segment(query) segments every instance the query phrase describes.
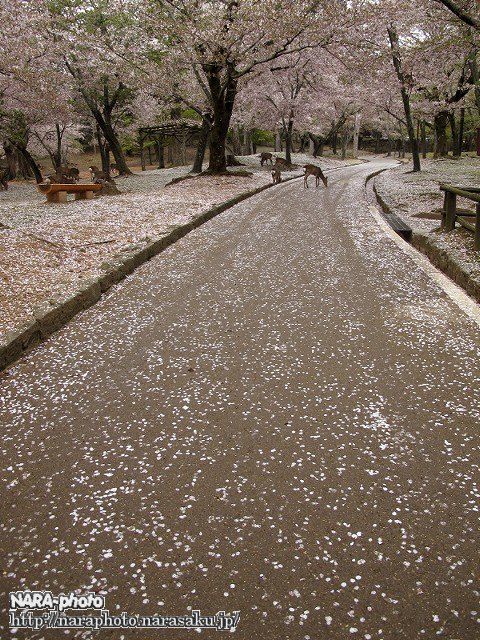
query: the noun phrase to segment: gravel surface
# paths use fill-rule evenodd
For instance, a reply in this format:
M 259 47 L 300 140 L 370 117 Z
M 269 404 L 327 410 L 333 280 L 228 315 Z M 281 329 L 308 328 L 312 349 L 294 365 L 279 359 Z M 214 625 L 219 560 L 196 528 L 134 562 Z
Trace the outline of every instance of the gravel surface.
M 479 327 L 379 226 L 370 212 L 363 184 L 370 170 L 389 165 L 384 161 L 332 172 L 328 188 L 304 190 L 301 181 L 287 183 L 245 201 L 192 232 L 146 264 L 12 368 L 0 380 L 1 447 L 3 583 L 7 592 L 28 587 L 61 592 L 94 590 L 104 595 L 110 612 L 180 614 L 199 608 L 204 614 L 240 610 L 237 640 L 417 640 L 424 639 L 469 640 L 478 637 L 478 488 L 480 397 Z M 183 631 L 74 631 L 66 637 L 126 640 L 189 637 Z M 59 631 L 29 631 L 28 640 L 54 640 Z

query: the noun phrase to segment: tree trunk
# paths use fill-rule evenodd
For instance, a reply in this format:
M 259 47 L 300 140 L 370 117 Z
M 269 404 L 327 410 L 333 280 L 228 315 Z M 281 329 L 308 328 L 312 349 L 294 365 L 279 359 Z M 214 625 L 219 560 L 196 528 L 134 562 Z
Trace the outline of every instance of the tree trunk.
M 457 141 L 458 153 L 458 154 L 460 158 L 462 153 L 463 147 L 464 130 L 465 124 L 465 108 L 462 107 L 460 111 L 460 119 L 458 131 L 458 143 Z
M 338 136 L 337 132 L 335 131 L 332 136 L 332 151 L 333 155 L 337 155 Z
M 110 181 L 110 164 L 109 147 L 104 138 L 100 127 L 97 122 L 96 133 L 97 139 L 99 147 L 99 152 L 101 157 L 102 171 L 107 177 L 107 180 Z
M 52 158 L 52 162 L 56 171 L 61 167 L 63 163 L 62 154 L 62 140 L 63 134 L 60 126 L 57 122 L 55 126 L 56 138 L 56 149 L 54 153 Z
M 210 154 L 208 171 L 212 173 L 221 173 L 226 172 L 227 168 L 226 159 L 226 141 L 236 95 L 237 91 L 237 81 L 233 76 L 233 69 L 226 67 L 222 64 L 205 64 L 203 67 L 208 83 L 213 111 L 213 121 L 209 138 L 209 148 Z
M 287 125 L 285 129 L 285 142 L 286 160 L 287 164 L 292 165 L 292 160 L 291 156 L 292 152 L 292 145 L 293 123 L 294 125 L 293 119 L 290 118 Z
M 31 170 L 35 179 L 37 183 L 43 182 L 43 178 L 40 169 L 38 165 L 29 152 L 26 148 L 22 147 L 17 147 L 19 151 L 23 157 L 26 163 Z
M 427 152 L 426 131 L 426 125 L 424 120 L 422 120 L 420 124 L 420 132 L 421 142 L 422 156 L 425 160 L 427 157 Z
M 227 170 L 226 157 L 226 140 L 228 129 L 225 125 L 222 126 L 218 123 L 214 124 L 210 133 L 209 142 L 209 151 L 210 155 L 209 162 L 208 171 L 212 173 L 222 173 Z
M 240 133 L 240 129 L 239 125 L 234 125 L 232 128 L 232 146 L 234 155 L 242 155 L 242 146 Z
M 202 170 L 205 153 L 207 146 L 211 125 L 210 119 L 204 116 L 202 120 L 202 127 L 199 136 L 195 158 L 191 173 L 200 173 Z
M 161 169 L 165 168 L 164 149 L 163 143 L 159 138 L 157 141 L 157 148 L 158 164 L 158 168 Z
M 452 149 L 453 157 L 459 158 L 460 152 L 458 148 L 458 129 L 454 112 L 449 112 L 449 121 L 451 133 L 452 145 Z
M 448 156 L 447 135 L 448 112 L 441 112 L 436 115 L 434 119 L 435 135 L 435 141 L 434 158 L 443 157 Z
M 406 124 L 412 152 L 413 160 L 413 171 L 417 172 L 421 170 L 420 158 L 418 140 L 415 133 L 413 118 L 411 111 L 410 98 L 407 88 L 407 84 L 402 65 L 398 35 L 394 27 L 390 25 L 388 32 L 391 48 L 393 64 L 401 87 L 401 95 L 404 108 Z
M 16 178 L 17 174 L 18 167 L 17 154 L 15 147 L 8 142 L 4 142 L 3 147 L 7 163 L 8 173 L 7 180 L 12 180 Z
M 300 138 L 300 144 L 299 153 L 305 153 L 308 147 L 310 142 L 308 134 L 302 134 Z
M 243 132 L 242 141 L 238 155 L 251 155 L 251 149 L 250 134 L 247 128 L 244 128 Z M 233 155 L 236 155 L 237 153 L 233 147 Z
M 349 140 L 349 136 L 346 130 L 342 133 L 341 140 L 341 159 L 344 160 L 346 159 L 348 142 Z
M 96 122 L 102 133 L 113 155 L 120 175 L 131 175 L 132 173 L 128 167 L 126 162 L 125 155 L 118 139 L 118 137 L 111 123 L 110 115 L 103 115 L 99 110 L 95 108 L 91 110 Z
M 131 175 L 132 173 L 127 165 L 125 155 L 115 132 L 112 126 L 109 122 L 105 122 L 103 127 L 99 122 L 102 129 L 103 134 L 113 155 L 120 175 Z
M 353 157 L 356 158 L 358 157 L 359 138 L 361 121 L 361 115 L 362 114 L 358 113 L 355 116 L 355 121 L 353 139 Z
M 318 156 L 322 157 L 324 152 L 325 139 L 322 135 L 316 136 L 309 134 L 310 142 L 313 146 L 313 152 L 311 149 L 311 152 L 314 158 Z
M 281 134 L 280 130 L 277 129 L 276 133 L 275 134 L 275 152 L 279 152 L 282 151 Z

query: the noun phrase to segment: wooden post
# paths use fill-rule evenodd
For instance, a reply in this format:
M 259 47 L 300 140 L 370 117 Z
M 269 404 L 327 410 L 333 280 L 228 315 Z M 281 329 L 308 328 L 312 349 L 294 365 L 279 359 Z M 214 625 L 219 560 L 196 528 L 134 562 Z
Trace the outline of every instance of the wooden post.
M 442 218 L 442 225 L 445 231 L 451 231 L 455 228 L 456 210 L 456 201 L 457 197 L 456 194 L 446 191 L 445 193 L 444 210 Z
M 480 203 L 476 203 L 476 222 L 475 229 L 474 244 L 474 248 L 476 251 L 480 251 Z

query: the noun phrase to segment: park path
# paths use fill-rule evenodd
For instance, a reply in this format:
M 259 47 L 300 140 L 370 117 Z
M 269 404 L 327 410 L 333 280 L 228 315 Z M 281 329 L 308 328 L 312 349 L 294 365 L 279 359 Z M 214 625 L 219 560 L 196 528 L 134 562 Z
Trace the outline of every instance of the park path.
M 443 637 L 453 640 L 472 640 L 478 632 L 478 501 L 478 430 L 480 415 L 480 329 L 377 224 L 367 206 L 363 180 L 375 167 L 365 164 L 331 172 L 329 188 L 304 191 L 301 181 L 293 181 L 249 199 L 201 227 L 138 270 L 99 303 L 30 354 L 0 381 L 2 438 L 3 522 L 1 527 L 4 589 L 34 588 L 58 591 L 103 589 L 110 612 L 182 614 L 195 607 L 206 614 L 239 609 L 241 617 L 235 637 L 243 640 L 408 639 Z M 186 631 L 98 632 L 94 638 L 187 638 Z M 63 638 L 63 632 L 17 632 L 15 638 Z M 217 638 L 215 630 L 200 635 Z

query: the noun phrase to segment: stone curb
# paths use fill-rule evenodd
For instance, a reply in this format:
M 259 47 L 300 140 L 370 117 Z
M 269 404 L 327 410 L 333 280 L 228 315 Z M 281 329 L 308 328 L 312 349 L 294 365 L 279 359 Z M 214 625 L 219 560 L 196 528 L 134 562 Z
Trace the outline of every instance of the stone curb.
M 472 276 L 461 263 L 451 256 L 445 248 L 437 245 L 434 234 L 429 234 L 413 230 L 410 243 L 428 258 L 432 264 L 448 276 L 458 285 L 465 290 L 467 294 L 480 303 L 480 281 Z M 373 190 L 379 205 L 386 212 L 391 213 L 395 213 L 388 203 L 384 199 L 379 192 L 374 182 L 373 184 Z
M 134 245 L 111 258 L 109 262 L 101 265 L 102 274 L 93 278 L 85 279 L 80 288 L 70 294 L 60 295 L 36 307 L 33 312 L 33 318 L 14 330 L 7 333 L 0 341 L 0 371 L 4 370 L 37 345 L 66 324 L 76 315 L 96 303 L 106 291 L 129 275 L 137 268 L 190 232 L 221 213 L 244 200 L 276 185 L 268 184 L 243 193 L 211 209 L 200 214 L 192 220 L 182 225 L 175 226 L 171 231 L 144 244 Z M 303 176 L 292 176 L 283 180 L 282 184 Z
M 473 298 L 476 302 L 480 303 L 480 281 L 472 276 L 464 267 L 443 248 L 437 245 L 434 237 L 418 232 L 413 231 L 412 236 L 411 243 L 415 248 L 428 257 L 431 262 L 439 269 L 452 279 L 458 285 L 465 290 L 468 295 Z

